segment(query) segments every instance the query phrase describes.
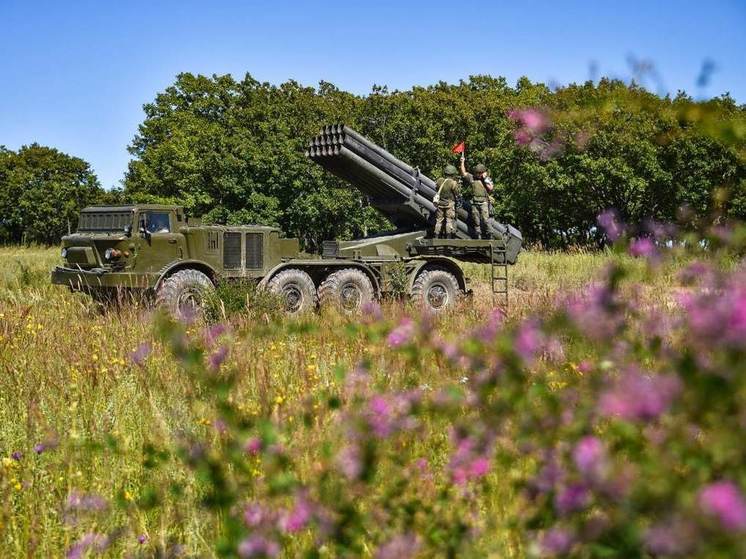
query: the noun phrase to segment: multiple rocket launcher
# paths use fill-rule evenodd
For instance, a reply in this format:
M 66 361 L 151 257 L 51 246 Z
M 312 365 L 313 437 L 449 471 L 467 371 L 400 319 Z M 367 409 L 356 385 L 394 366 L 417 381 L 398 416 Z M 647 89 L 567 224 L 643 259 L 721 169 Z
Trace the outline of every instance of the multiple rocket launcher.
M 417 169 L 401 161 L 385 150 L 350 128 L 342 124 L 328 125 L 309 143 L 306 155 L 328 171 L 355 187 L 368 197 L 370 204 L 385 215 L 400 229 L 431 228 L 436 208 L 432 201 L 437 189 L 435 182 Z M 493 239 L 504 241 L 507 261 L 514 264 L 522 243 L 522 236 L 516 228 L 489 219 L 488 227 Z M 472 239 L 476 236 L 469 220 L 469 204 L 464 200 L 464 207 L 457 208 L 456 237 L 460 239 Z

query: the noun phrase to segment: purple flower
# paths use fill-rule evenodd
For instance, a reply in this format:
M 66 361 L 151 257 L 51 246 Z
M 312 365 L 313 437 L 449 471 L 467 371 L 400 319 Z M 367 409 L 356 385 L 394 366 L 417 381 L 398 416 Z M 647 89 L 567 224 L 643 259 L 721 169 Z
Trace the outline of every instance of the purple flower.
M 629 251 L 632 256 L 637 257 L 642 257 L 651 259 L 657 256 L 657 251 L 655 243 L 649 237 L 643 237 L 636 239 L 630 244 Z
M 614 242 L 621 237 L 624 232 L 624 226 L 620 220 L 618 214 L 613 210 L 606 210 L 597 217 L 597 221 L 598 223 L 604 231 L 608 239 L 612 242 Z
M 85 556 L 87 551 L 99 554 L 106 550 L 110 542 L 109 538 L 105 534 L 97 533 L 86 533 L 72 545 L 68 550 L 66 555 L 67 559 L 81 559 Z
M 363 467 L 360 450 L 357 445 L 349 445 L 342 448 L 339 452 L 336 459 L 340 471 L 348 478 L 352 480 L 359 479 L 363 471 Z
M 519 356 L 526 362 L 531 362 L 541 348 L 544 341 L 543 334 L 534 320 L 527 320 L 521 325 L 516 335 L 514 343 L 514 347 Z
M 449 463 L 449 467 L 452 482 L 456 485 L 464 485 L 471 481 L 475 481 L 487 475 L 492 467 L 490 457 L 492 453 L 494 438 L 490 435 L 480 438 L 469 436 L 454 430 L 451 435 L 455 448 Z
M 143 342 L 130 354 L 131 361 L 136 365 L 142 367 L 150 354 L 152 349 L 151 344 L 147 342 Z
M 573 484 L 556 493 L 554 504 L 559 514 L 564 515 L 586 508 L 590 500 L 590 494 L 587 488 L 581 484 Z
M 23 454 L 19 451 L 15 451 L 11 454 L 11 458 L 16 461 L 20 461 L 23 457 Z
M 368 422 L 374 434 L 380 438 L 386 438 L 391 434 L 394 428 L 393 414 L 390 403 L 383 396 L 377 395 L 371 398 L 368 407 Z
M 544 533 L 540 540 L 540 545 L 543 555 L 548 556 L 552 556 L 563 555 L 569 552 L 574 542 L 574 537 L 567 529 L 559 527 L 553 527 Z
M 36 454 L 41 454 L 49 450 L 55 449 L 59 444 L 56 438 L 50 438 L 46 440 L 36 444 L 33 449 Z
M 68 496 L 65 507 L 66 511 L 97 512 L 104 510 L 108 507 L 107 501 L 102 497 L 94 493 L 87 493 L 76 490 L 73 490 Z
M 262 449 L 263 445 L 262 440 L 258 437 L 252 437 L 245 443 L 244 447 L 244 451 L 249 454 L 253 455 L 257 455 Z
M 361 309 L 363 317 L 365 321 L 370 323 L 381 320 L 383 317 L 382 309 L 379 303 L 375 301 L 371 301 L 364 304 Z
M 696 527 L 690 522 L 677 517 L 673 519 L 655 524 L 646 531 L 644 538 L 645 546 L 649 551 L 655 555 L 664 556 L 685 556 L 690 555 L 696 538 Z
M 421 546 L 419 538 L 413 534 L 402 534 L 394 537 L 379 547 L 375 554 L 375 559 L 405 559 L 413 557 L 417 554 Z
M 205 341 L 208 346 L 212 346 L 218 339 L 222 335 L 227 332 L 227 327 L 223 324 L 215 324 L 206 329 L 204 335 Z
M 269 558 L 278 556 L 280 552 L 280 547 L 278 543 L 259 534 L 250 536 L 242 541 L 238 547 L 238 554 L 242 559 L 246 559 L 262 557 Z
M 313 506 L 302 494 L 296 498 L 296 501 L 292 509 L 285 514 L 280 521 L 280 527 L 282 531 L 289 534 L 296 533 L 303 530 L 311 520 L 313 515 Z
M 707 485 L 699 492 L 698 499 L 699 506 L 706 514 L 716 517 L 725 530 L 731 532 L 741 532 L 746 530 L 746 501 L 739 487 L 730 481 L 719 481 Z
M 213 371 L 217 371 L 221 366 L 227 357 L 229 352 L 228 347 L 224 346 L 220 346 L 209 356 L 208 360 L 208 364 L 209 368 Z
M 244 521 L 247 526 L 251 528 L 257 527 L 264 523 L 269 517 L 269 512 L 260 503 L 248 503 L 244 509 Z
M 148 540 L 149 539 L 147 535 L 145 534 L 140 534 L 137 539 L 138 543 L 142 545 L 146 543 Z
M 578 442 L 573 451 L 573 460 L 578 470 L 586 477 L 598 477 L 606 467 L 606 452 L 602 442 L 597 437 L 591 436 L 586 436 Z
M 407 317 L 403 317 L 398 326 L 393 329 L 388 335 L 387 340 L 388 345 L 393 348 L 397 348 L 409 344 L 414 336 L 415 332 L 415 325 L 411 318 Z
M 602 415 L 616 417 L 630 421 L 641 421 L 655 419 L 667 411 L 680 389 L 679 379 L 671 375 L 646 375 L 634 370 L 628 370 L 612 387 L 601 394 L 599 402 L 599 411 Z

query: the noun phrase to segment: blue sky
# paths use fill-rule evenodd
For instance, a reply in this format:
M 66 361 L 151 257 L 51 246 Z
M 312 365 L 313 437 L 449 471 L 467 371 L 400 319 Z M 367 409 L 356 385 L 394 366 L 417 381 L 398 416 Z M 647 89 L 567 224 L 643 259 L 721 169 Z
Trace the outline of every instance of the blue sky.
M 143 117 L 142 106 L 170 84 L 178 72 L 251 74 L 259 80 L 279 83 L 291 78 L 311 86 L 323 79 L 355 93 L 366 93 L 374 83 L 402 89 L 443 80 L 451 82 L 479 73 L 505 76 L 511 84 L 524 74 L 534 81 L 562 84 L 589 79 L 592 74 L 630 78 L 630 59 L 652 61 L 661 80 L 649 87 L 674 92 L 681 88 L 700 98 L 729 92 L 741 103 L 746 103 L 746 0 L 697 2 L 621 1 L 450 1 L 330 0 L 306 2 L 203 1 L 40 1 L 0 0 L 0 144 L 13 149 L 35 141 L 89 160 L 105 187 L 117 186 L 124 174 L 129 156 L 126 149 Z M 697 87 L 697 78 L 706 59 L 716 64 L 707 87 Z

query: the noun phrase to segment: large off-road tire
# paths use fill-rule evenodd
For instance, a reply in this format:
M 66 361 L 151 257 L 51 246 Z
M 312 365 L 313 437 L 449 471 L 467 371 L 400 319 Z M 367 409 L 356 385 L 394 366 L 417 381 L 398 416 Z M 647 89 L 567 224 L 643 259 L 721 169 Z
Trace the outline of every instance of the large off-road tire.
M 433 268 L 422 271 L 416 278 L 411 291 L 411 297 L 415 304 L 421 307 L 437 313 L 453 308 L 463 294 L 460 288 L 458 281 L 454 275 L 446 270 Z
M 302 270 L 291 268 L 283 271 L 279 273 L 270 280 L 267 287 L 269 291 L 281 297 L 284 305 L 285 312 L 291 315 L 299 315 L 313 310 L 316 308 L 318 301 L 316 289 L 313 281 L 309 275 Z
M 214 290 L 214 285 L 208 276 L 198 270 L 190 269 L 181 270 L 166 278 L 157 291 L 156 300 L 157 305 L 176 318 L 192 318 L 203 315 L 206 300 Z
M 362 311 L 363 306 L 373 301 L 375 297 L 375 291 L 371 281 L 363 271 L 353 268 L 347 268 L 332 272 L 321 284 L 318 290 L 320 305 L 334 307 L 346 314 L 356 314 Z

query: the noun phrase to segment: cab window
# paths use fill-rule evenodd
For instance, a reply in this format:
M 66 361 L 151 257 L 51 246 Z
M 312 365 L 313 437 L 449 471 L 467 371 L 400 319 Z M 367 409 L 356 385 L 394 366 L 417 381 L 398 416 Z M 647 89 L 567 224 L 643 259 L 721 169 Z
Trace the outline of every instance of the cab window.
M 147 214 L 146 225 L 147 231 L 152 234 L 161 233 L 166 233 L 170 232 L 170 221 L 168 212 L 148 212 Z

